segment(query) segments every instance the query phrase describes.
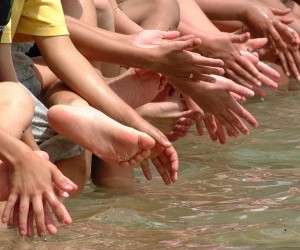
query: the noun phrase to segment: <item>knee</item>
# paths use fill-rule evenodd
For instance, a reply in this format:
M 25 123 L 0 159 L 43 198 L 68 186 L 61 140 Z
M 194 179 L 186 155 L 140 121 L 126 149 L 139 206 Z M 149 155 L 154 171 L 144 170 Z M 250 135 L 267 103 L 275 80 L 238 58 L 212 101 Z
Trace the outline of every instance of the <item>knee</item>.
M 19 83 L 11 82 L 2 82 L 0 85 L 1 100 L 0 101 L 1 108 L 5 108 L 5 110 L 12 114 L 18 114 L 18 118 L 20 123 L 24 125 L 25 128 L 26 126 L 31 124 L 32 118 L 34 114 L 34 101 L 29 91 Z

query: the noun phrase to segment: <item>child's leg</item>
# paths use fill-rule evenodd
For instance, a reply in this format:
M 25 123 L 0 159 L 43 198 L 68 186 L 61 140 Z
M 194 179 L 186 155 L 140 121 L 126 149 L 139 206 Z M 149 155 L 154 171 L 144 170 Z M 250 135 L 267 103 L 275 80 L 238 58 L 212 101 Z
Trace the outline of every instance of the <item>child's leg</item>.
M 145 29 L 175 30 L 176 30 L 179 23 L 180 14 L 179 11 L 179 6 L 177 0 L 118 0 L 121 10 L 132 20 L 138 24 Z

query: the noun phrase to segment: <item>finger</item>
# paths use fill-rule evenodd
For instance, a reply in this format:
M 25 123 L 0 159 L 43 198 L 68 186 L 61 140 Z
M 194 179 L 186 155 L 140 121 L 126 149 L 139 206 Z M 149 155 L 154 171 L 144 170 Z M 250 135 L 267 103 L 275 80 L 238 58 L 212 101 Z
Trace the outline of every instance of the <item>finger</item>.
M 232 124 L 234 123 L 235 128 L 236 128 L 241 132 L 246 135 L 250 134 L 249 133 L 249 129 L 248 128 L 243 122 L 233 111 L 229 110 L 228 110 L 230 114 L 230 116 L 228 116 L 230 120 L 228 121 Z
M 164 166 L 164 168 L 168 171 L 168 175 L 171 176 L 173 174 L 172 171 L 171 166 L 170 166 L 168 158 L 163 154 L 162 153 L 159 157 L 159 158 L 161 162 Z
M 230 94 L 233 99 L 234 97 L 234 100 L 239 101 L 237 102 L 243 101 L 243 97 L 233 92 L 228 93 Z
M 194 38 L 189 40 L 183 41 L 178 41 L 172 42 L 172 47 L 174 51 L 178 51 L 179 52 L 187 50 L 193 50 L 201 46 L 201 40 L 196 38 Z
M 196 122 L 196 127 L 198 135 L 202 136 L 204 134 L 203 123 L 202 119 L 198 119 L 194 122 Z
M 261 74 L 260 74 L 259 78 L 263 84 L 264 85 L 269 87 L 275 89 L 278 87 L 278 84 L 271 79 L 266 76 L 267 75 Z
M 254 96 L 255 95 L 253 91 L 253 90 L 250 89 L 243 86 L 237 84 L 229 80 L 227 82 L 223 84 L 224 87 L 227 92 L 233 92 L 241 96 L 245 96 L 246 98 L 250 98 Z
M 72 224 L 72 219 L 66 208 L 62 203 L 61 206 L 61 207 L 65 216 L 64 217 L 64 224 L 68 225 Z
M 168 167 L 170 175 L 170 178 L 172 182 L 176 182 L 178 177 L 177 176 L 177 175 L 179 164 L 178 156 L 176 150 L 175 151 L 174 147 L 168 147 L 170 148 L 166 148 L 164 152 L 164 156 L 168 159 Z
M 179 38 L 180 34 L 180 32 L 178 31 L 162 31 L 161 34 L 163 39 L 171 40 Z M 190 35 L 185 37 L 189 37 L 189 39 L 191 39 L 195 37 Z
M 255 86 L 254 85 L 253 90 L 255 93 L 257 95 L 263 98 L 266 97 L 266 92 L 260 88 L 259 88 Z
M 224 126 L 226 130 L 228 135 L 234 135 L 232 136 L 237 137 L 239 136 L 239 132 L 238 131 L 234 126 L 234 125 L 229 122 L 226 118 L 226 115 L 225 117 L 223 113 L 222 115 L 220 115 L 216 116 L 220 123 Z
M 249 46 L 248 51 L 251 52 L 255 51 L 262 48 L 263 47 L 268 43 L 268 39 L 266 38 L 257 38 L 249 40 L 248 45 Z
M 130 167 L 134 167 L 137 163 L 135 159 L 133 158 L 128 161 Z
M 216 132 L 217 138 L 218 138 L 220 143 L 223 144 L 227 143 L 226 142 L 226 138 L 223 127 L 217 119 L 216 120 L 217 129 Z
M 270 37 L 272 41 L 275 45 L 277 49 L 283 52 L 287 50 L 287 46 L 286 43 L 285 43 L 280 35 L 274 27 L 272 24 L 270 27 L 269 25 L 269 31 Z
M 169 185 L 171 182 L 171 180 L 165 169 L 163 164 L 160 160 L 159 158 L 156 158 L 152 159 L 152 162 L 161 177 L 166 185 Z
M 201 56 L 199 53 L 191 52 L 186 52 L 188 53 L 192 56 L 194 57 L 194 64 L 197 65 L 207 66 L 214 67 L 221 67 L 225 64 L 224 63 L 221 59 L 217 59 L 208 57 Z
M 290 72 L 289 70 L 287 61 L 283 53 L 282 52 L 278 52 L 278 57 L 279 59 L 284 72 L 285 72 L 286 76 L 290 77 L 288 76 L 290 76 Z
M 141 167 L 144 175 L 147 180 L 151 180 L 152 178 L 152 176 L 148 160 L 147 159 L 142 161 L 141 160 L 140 165 Z
M 185 41 L 190 40 L 196 37 L 194 36 L 196 35 L 184 35 L 186 36 L 181 36 L 177 38 L 174 39 L 177 41 Z M 201 40 L 200 41 L 201 43 Z
M 298 49 L 296 50 L 292 50 L 291 53 L 294 59 L 294 61 L 296 65 L 298 76 L 296 77 L 297 81 L 299 81 L 300 82 L 299 72 L 300 66 L 300 54 Z
M 23 196 L 25 197 L 21 197 L 20 201 L 19 210 L 19 234 L 22 236 L 26 236 L 27 234 L 27 228 L 28 214 L 30 201 L 28 196 Z
M 232 34 L 229 36 L 229 40 L 230 39 L 232 43 L 246 43 L 250 38 L 250 34 L 248 31 L 247 33 L 241 34 Z
M 47 230 L 49 233 L 49 234 L 53 236 L 57 234 L 57 229 L 55 224 L 53 220 L 49 209 L 46 203 L 44 203 L 44 209 L 45 215 L 44 213 L 45 219 L 45 223 Z
M 254 66 L 252 62 L 250 62 L 246 56 L 240 56 L 236 58 L 237 63 L 239 63 L 243 68 L 245 70 L 251 75 L 252 80 L 253 78 L 254 84 L 257 84 L 257 77 L 259 73 L 255 66 Z M 256 59 L 258 63 L 258 59 L 255 57 L 254 56 L 254 60 Z
M 261 85 L 260 81 L 256 78 L 256 74 L 257 70 L 256 69 L 245 57 L 237 56 L 236 59 L 236 63 L 233 63 L 231 66 L 231 70 L 232 70 L 246 81 L 247 81 L 257 86 L 261 86 Z M 255 71 L 255 75 L 251 75 L 252 72 L 251 71 L 253 67 Z M 251 66 L 251 70 L 250 68 Z M 246 67 L 246 71 L 245 69 Z
M 273 14 L 275 15 L 284 16 L 290 13 L 292 10 L 291 8 L 280 9 L 278 8 L 270 8 Z
M 13 226 L 17 228 L 19 227 L 19 204 L 18 200 L 13 208 Z
M 217 127 L 214 116 L 209 114 L 205 114 L 207 115 L 204 118 L 204 123 L 209 134 L 212 141 L 216 141 L 218 139 L 216 133 Z
M 264 74 L 274 78 L 280 79 L 280 75 L 279 72 L 278 72 L 274 69 L 265 63 L 260 61 L 259 61 L 256 66 L 259 71 Z
M 70 195 L 66 192 L 57 188 L 58 187 L 54 187 L 55 194 L 59 197 L 64 198 L 65 198 L 65 199 L 70 197 Z
M 240 85 L 241 85 L 247 88 L 251 89 L 253 88 L 251 84 L 250 84 L 241 77 L 235 73 L 235 72 L 228 68 L 226 70 L 225 68 L 226 75 L 227 77 Z
M 288 28 L 287 25 L 286 25 L 281 22 L 277 20 L 274 20 L 273 23 L 276 29 L 281 36 L 283 40 L 292 45 L 294 41 L 294 37 L 292 33 Z
M 207 82 L 214 83 L 216 82 L 215 78 L 211 76 L 203 74 L 199 75 L 197 75 L 195 81 L 203 81 Z
M 28 216 L 27 229 L 27 235 L 25 235 L 29 238 L 32 238 L 34 235 L 33 218 L 33 214 L 32 205 L 30 205 L 29 208 Z
M 69 179 L 62 174 L 58 169 L 53 167 L 51 170 L 53 185 L 64 191 L 69 192 L 77 190 L 77 185 L 74 183 Z
M 256 127 L 258 126 L 258 123 L 254 117 L 242 106 L 239 103 L 235 102 L 234 103 L 230 108 L 231 110 L 232 111 L 240 117 L 248 122 L 251 126 Z
M 286 57 L 289 64 L 289 66 L 295 79 L 300 79 L 300 74 L 295 61 L 292 55 L 288 50 L 285 54 Z
M 18 197 L 16 194 L 12 193 L 11 193 L 8 199 L 8 200 L 5 205 L 2 215 L 2 223 L 7 223 L 9 219 L 9 217 L 17 201 Z
M 202 74 L 210 74 L 219 75 L 223 75 L 225 72 L 223 68 L 216 67 L 202 66 L 198 66 L 198 67 Z
M 43 237 L 45 234 L 45 222 L 43 204 L 42 197 L 38 195 L 39 196 L 36 196 L 32 197 L 32 204 L 35 221 L 37 230 L 37 233 L 39 237 Z
M 65 214 L 63 209 L 63 205 L 59 199 L 57 197 L 52 191 L 49 191 L 44 194 L 44 196 L 45 202 L 50 206 L 53 212 L 59 223 L 64 223 L 64 221 L 66 214 Z

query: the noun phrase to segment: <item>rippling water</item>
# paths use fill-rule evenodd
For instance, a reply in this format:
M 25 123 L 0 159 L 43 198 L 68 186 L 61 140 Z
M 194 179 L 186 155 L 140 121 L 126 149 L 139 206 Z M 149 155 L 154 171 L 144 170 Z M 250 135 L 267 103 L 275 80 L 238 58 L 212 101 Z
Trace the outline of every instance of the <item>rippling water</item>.
M 220 145 L 212 142 L 206 137 L 196 137 L 195 132 L 176 144 L 181 160 L 180 165 L 179 182 L 166 188 L 157 175 L 152 182 L 145 181 L 138 168 L 136 192 L 119 194 L 112 190 L 99 189 L 90 184 L 86 188 L 85 194 L 78 198 L 68 201 L 67 205 L 75 220 L 71 227 L 61 227 L 58 237 L 34 238 L 33 240 L 21 239 L 13 229 L 0 232 L 0 249 L 122 249 L 239 249 L 300 249 L 300 181 L 300 91 L 274 93 L 266 101 L 255 100 L 245 106 L 256 116 L 260 124 L 259 128 L 253 130 L 249 136 L 236 139 L 230 139 L 226 145 Z

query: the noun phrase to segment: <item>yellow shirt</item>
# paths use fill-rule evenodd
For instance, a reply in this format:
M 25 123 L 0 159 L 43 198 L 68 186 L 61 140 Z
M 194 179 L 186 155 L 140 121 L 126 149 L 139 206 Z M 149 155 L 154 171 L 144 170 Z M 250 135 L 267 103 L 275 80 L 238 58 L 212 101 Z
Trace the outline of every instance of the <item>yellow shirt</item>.
M 15 0 L 12 9 L 11 18 L 9 22 L 5 27 L 1 39 L 1 43 L 24 42 L 33 41 L 33 36 L 54 36 L 67 35 L 69 34 L 66 26 L 63 12 L 60 0 Z

